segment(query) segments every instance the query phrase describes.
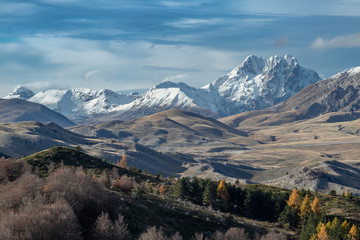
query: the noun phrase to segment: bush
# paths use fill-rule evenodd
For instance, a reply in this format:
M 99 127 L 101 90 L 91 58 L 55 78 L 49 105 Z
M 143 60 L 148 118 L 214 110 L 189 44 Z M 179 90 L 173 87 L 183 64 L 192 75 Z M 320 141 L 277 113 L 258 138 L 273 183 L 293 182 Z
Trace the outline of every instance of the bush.
M 112 187 L 116 189 L 118 189 L 124 192 L 130 192 L 133 188 L 135 184 L 136 183 L 134 179 L 127 176 L 128 175 L 124 175 L 119 179 L 117 179 L 114 183 Z

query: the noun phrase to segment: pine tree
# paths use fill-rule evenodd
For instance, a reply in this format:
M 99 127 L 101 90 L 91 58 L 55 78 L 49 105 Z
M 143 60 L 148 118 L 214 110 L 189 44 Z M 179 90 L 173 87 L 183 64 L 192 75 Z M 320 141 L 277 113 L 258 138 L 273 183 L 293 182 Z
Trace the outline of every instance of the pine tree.
M 175 196 L 183 199 L 184 197 L 189 195 L 189 186 L 188 182 L 189 182 L 188 178 L 179 178 L 174 187 L 173 192 Z
M 330 239 L 335 240 L 342 240 L 341 225 L 341 224 L 338 218 L 336 217 L 335 217 L 332 222 L 330 227 L 328 231 L 328 236 L 329 234 Z
M 223 203 L 225 207 L 228 205 L 229 197 L 229 193 L 227 189 L 225 181 L 222 179 L 221 179 L 217 188 L 217 196 L 221 198 Z
M 301 204 L 300 196 L 296 188 L 294 188 L 291 195 L 290 195 L 288 200 L 287 203 L 289 207 L 295 209 L 299 209 Z
M 358 240 L 359 238 L 358 232 L 356 227 L 357 226 L 353 225 L 350 230 L 348 236 L 349 239 L 354 240 Z
M 319 201 L 317 197 L 315 195 L 315 197 L 311 205 L 311 208 L 314 214 L 318 216 L 320 215 L 320 210 Z
M 216 195 L 217 191 L 216 193 L 217 188 L 216 183 L 212 182 L 214 181 L 209 181 L 206 185 L 203 195 L 203 204 L 205 205 L 209 205 L 213 206 L 215 205 Z
M 303 219 L 308 216 L 311 211 L 311 208 L 309 199 L 307 193 L 301 205 L 300 210 L 300 215 L 301 219 Z
M 322 223 L 320 230 L 317 237 L 318 240 L 330 240 L 330 239 L 327 234 L 326 227 L 324 223 Z

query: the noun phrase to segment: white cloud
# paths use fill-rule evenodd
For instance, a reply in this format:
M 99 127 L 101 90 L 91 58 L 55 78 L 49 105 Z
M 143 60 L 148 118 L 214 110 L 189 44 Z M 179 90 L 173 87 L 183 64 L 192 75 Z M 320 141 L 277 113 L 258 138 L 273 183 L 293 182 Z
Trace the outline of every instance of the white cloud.
M 188 78 L 188 75 L 186 74 L 177 74 L 179 75 L 174 75 L 165 77 L 163 81 L 165 82 L 168 81 L 180 81 L 184 80 Z
M 150 48 L 152 43 L 141 41 L 132 42 L 114 41 L 102 41 L 41 36 L 42 37 L 25 38 L 15 43 L 0 43 L 0 66 L 0 77 L 2 84 L 0 94 L 4 96 L 17 85 L 27 86 L 35 91 L 53 88 L 65 88 L 84 87 L 92 89 L 99 89 L 108 88 L 114 90 L 118 90 L 134 88 L 148 88 L 162 81 L 166 75 L 168 80 L 183 81 L 192 86 L 201 86 L 213 81 L 227 71 L 239 64 L 247 54 L 239 52 L 229 52 L 210 49 L 205 47 L 169 45 L 158 44 L 155 48 Z
M 311 48 L 316 49 L 320 49 L 339 48 L 347 48 L 360 47 L 360 33 L 356 33 L 356 34 L 340 36 L 330 39 L 326 39 L 319 37 L 313 41 L 313 42 L 310 46 Z
M 89 80 L 90 79 L 99 73 L 101 72 L 98 70 L 94 70 L 87 72 L 85 75 L 85 79 Z

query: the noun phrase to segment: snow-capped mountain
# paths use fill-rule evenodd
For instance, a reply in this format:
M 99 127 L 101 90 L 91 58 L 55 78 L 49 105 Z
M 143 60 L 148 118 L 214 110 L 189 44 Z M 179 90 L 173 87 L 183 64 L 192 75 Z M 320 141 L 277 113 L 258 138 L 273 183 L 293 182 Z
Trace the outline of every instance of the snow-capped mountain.
M 31 90 L 25 87 L 19 86 L 18 85 L 15 89 L 6 96 L 5 95 L 4 99 L 11 99 L 15 98 L 24 100 L 28 100 L 29 99 L 35 95 Z
M 112 91 L 107 89 L 98 91 L 88 89 L 76 88 L 77 89 L 63 90 L 53 90 L 43 91 L 38 93 L 29 99 L 28 101 L 39 103 L 44 105 L 64 115 L 73 120 L 80 120 L 89 117 L 89 115 L 103 113 L 109 113 L 111 109 L 120 105 L 126 104 L 132 102 L 136 96 L 132 96 L 120 93 L 116 93 Z
M 280 56 L 272 56 L 267 60 L 256 55 L 251 55 L 246 58 L 244 62 L 226 75 L 202 88 L 211 91 L 216 91 L 223 97 L 239 103 L 242 105 L 241 111 L 263 109 L 277 104 L 287 99 L 309 84 L 322 80 L 315 71 L 301 67 L 296 59 L 290 55 Z
M 297 60 L 289 55 L 271 57 L 267 60 L 255 55 L 249 55 L 244 62 L 226 75 L 201 88 L 194 88 L 184 83 L 164 82 L 157 85 L 142 94 L 131 94 L 117 93 L 110 90 L 95 91 L 87 89 L 51 90 L 40 92 L 35 95 L 29 90 L 22 87 L 7 95 L 42 104 L 66 116 L 76 122 L 85 122 L 90 119 L 95 122 L 104 121 L 115 118 L 125 120 L 147 115 L 174 108 L 181 109 L 216 118 L 223 117 L 250 110 L 267 108 L 287 99 L 306 86 L 319 80 L 319 76 L 315 71 L 300 67 Z
M 236 110 L 236 103 L 220 96 L 218 92 L 214 91 L 209 91 L 202 89 L 191 87 L 184 83 L 175 83 L 170 81 L 166 81 L 150 89 L 150 90 L 134 101 L 128 104 L 119 106 L 112 109 L 113 113 L 117 113 L 117 117 L 121 119 L 129 119 L 137 117 L 144 116 L 171 109 L 176 108 L 190 111 L 207 116 L 216 117 L 229 115 Z

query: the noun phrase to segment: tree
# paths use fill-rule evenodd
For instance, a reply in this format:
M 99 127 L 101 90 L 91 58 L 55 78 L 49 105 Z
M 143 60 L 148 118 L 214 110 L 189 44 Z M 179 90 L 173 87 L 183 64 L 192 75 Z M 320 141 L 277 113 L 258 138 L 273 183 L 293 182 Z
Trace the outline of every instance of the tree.
M 160 194 L 164 195 L 166 191 L 166 187 L 163 185 L 161 185 L 158 190 L 159 194 Z
M 341 225 L 341 231 L 343 236 L 346 236 L 350 229 L 350 224 L 346 221 L 348 220 L 344 220 L 344 221 Z
M 356 240 L 359 239 L 359 236 L 356 226 L 353 224 L 349 232 L 348 237 L 348 238 L 352 240 Z
M 301 205 L 300 210 L 300 215 L 301 219 L 303 219 L 308 216 L 311 211 L 310 201 L 309 200 L 308 195 L 306 194 L 304 199 Z
M 290 195 L 288 200 L 287 203 L 289 207 L 295 209 L 299 209 L 301 204 L 300 196 L 296 188 L 294 188 L 291 195 Z
M 215 205 L 216 197 L 216 193 L 217 188 L 216 183 L 212 181 L 208 181 L 208 182 L 205 188 L 203 195 L 203 204 L 207 206 L 209 205 L 213 206 Z
M 330 239 L 327 234 L 326 227 L 324 223 L 322 223 L 321 226 L 320 230 L 317 237 L 318 240 L 330 240 Z
M 127 168 L 127 159 L 125 155 L 123 155 L 118 165 L 119 167 L 123 168 Z
M 342 240 L 343 236 L 342 238 L 341 225 L 341 224 L 338 218 L 336 217 L 335 217 L 332 222 L 330 227 L 328 231 L 328 234 L 331 240 Z
M 127 229 L 127 224 L 123 221 L 123 216 L 119 215 L 118 214 L 118 219 L 113 223 L 110 219 L 108 213 L 106 213 L 102 212 L 100 216 L 97 218 L 93 232 L 93 238 L 99 240 L 124 240 L 129 239 L 130 235 L 128 230 Z
M 189 195 L 189 179 L 187 178 L 179 178 L 176 183 L 173 190 L 173 193 L 176 197 L 184 199 L 185 197 Z
M 314 214 L 318 216 L 320 215 L 320 210 L 319 201 L 317 197 L 315 195 L 315 197 L 311 205 L 311 208 Z
M 221 198 L 222 200 L 222 204 L 223 202 L 224 207 L 227 207 L 229 200 L 229 193 L 227 189 L 225 181 L 222 179 L 221 179 L 218 185 L 217 190 L 217 196 Z

